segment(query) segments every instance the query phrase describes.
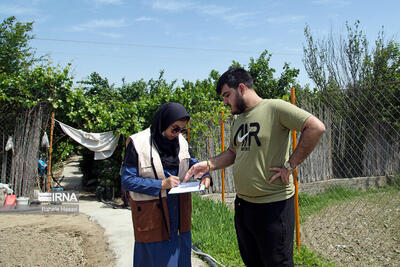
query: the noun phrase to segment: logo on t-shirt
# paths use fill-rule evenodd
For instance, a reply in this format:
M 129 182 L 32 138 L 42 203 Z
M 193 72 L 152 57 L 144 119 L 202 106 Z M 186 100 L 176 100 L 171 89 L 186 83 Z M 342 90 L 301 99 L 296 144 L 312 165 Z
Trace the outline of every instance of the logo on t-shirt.
M 245 138 L 246 138 L 249 133 L 248 131 L 246 134 L 245 134 L 241 137 L 238 135 L 237 139 L 239 143 L 242 143 Z
M 235 148 L 239 144 L 241 144 L 241 151 L 249 151 L 250 149 L 251 143 L 253 139 L 259 147 L 260 145 L 261 147 L 261 143 L 258 137 L 259 129 L 260 131 L 260 126 L 258 122 L 254 122 L 247 124 L 247 123 L 240 125 L 240 126 L 237 130 L 234 136 L 234 144 Z

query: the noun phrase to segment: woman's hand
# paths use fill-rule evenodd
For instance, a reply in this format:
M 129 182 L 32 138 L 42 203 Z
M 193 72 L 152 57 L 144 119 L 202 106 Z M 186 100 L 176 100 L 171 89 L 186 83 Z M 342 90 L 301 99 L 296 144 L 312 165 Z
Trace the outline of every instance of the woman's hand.
M 205 189 L 208 189 L 210 185 L 211 181 L 210 177 L 208 176 L 206 177 L 204 177 L 201 181 L 199 186 L 201 187 L 201 185 L 205 184 L 203 185 L 205 185 Z
M 179 177 L 175 176 L 169 176 L 169 177 L 163 180 L 162 181 L 161 189 L 165 190 L 166 189 L 170 189 L 179 185 L 180 181 Z

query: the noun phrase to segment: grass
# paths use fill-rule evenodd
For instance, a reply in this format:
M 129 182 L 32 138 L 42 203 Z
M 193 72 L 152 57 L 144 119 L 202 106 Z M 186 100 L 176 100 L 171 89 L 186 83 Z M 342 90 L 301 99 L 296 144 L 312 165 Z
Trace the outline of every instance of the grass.
M 217 203 L 209 199 L 202 199 L 198 194 L 192 194 L 193 205 L 192 220 L 192 236 L 193 244 L 197 246 L 201 251 L 208 254 L 226 266 L 244 266 L 239 253 L 234 224 L 234 212 L 227 207 L 226 205 L 219 202 Z
M 234 211 L 230 210 L 225 204 L 215 202 L 209 199 L 204 199 L 196 194 L 192 194 L 193 203 L 192 226 L 192 236 L 193 244 L 197 246 L 201 251 L 210 255 L 226 266 L 244 266 L 238 248 L 234 224 Z M 305 194 L 300 194 L 299 198 L 300 212 L 300 223 L 304 222 L 311 214 L 317 213 L 330 205 L 345 201 L 349 201 L 360 198 L 366 198 L 372 200 L 380 193 L 399 191 L 400 188 L 397 183 L 392 186 L 388 186 L 382 189 L 378 189 L 363 191 L 355 190 L 339 187 L 328 190 L 321 194 L 313 196 Z M 294 247 L 294 260 L 296 266 L 334 266 L 334 264 L 326 260 L 321 256 L 302 245 L 300 252 Z
M 320 255 L 312 251 L 302 244 L 301 247 L 300 251 L 297 250 L 297 246 L 295 244 L 294 249 L 294 255 L 293 255 L 295 266 L 318 266 L 331 267 L 335 266 L 335 264 L 330 262 L 325 259 Z

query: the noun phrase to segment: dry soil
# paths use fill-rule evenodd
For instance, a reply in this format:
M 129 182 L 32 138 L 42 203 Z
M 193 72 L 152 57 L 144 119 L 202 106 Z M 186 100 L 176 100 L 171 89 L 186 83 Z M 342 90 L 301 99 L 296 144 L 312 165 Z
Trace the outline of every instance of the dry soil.
M 0 214 L 0 266 L 61 266 L 65 267 L 70 266 L 90 266 L 103 267 L 114 266 L 115 258 L 113 254 L 108 248 L 107 241 L 104 236 L 104 230 L 96 223 L 89 220 L 88 216 L 82 214 L 74 215 L 64 215 L 52 214 L 48 215 L 38 214 L 3 214 Z

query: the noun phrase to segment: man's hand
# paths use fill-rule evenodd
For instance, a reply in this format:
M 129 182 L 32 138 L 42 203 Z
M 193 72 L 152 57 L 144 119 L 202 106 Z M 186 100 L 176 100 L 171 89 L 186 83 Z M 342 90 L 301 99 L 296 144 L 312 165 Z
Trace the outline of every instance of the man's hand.
M 271 171 L 277 172 L 274 176 L 273 175 L 269 181 L 271 183 L 279 177 L 281 177 L 282 182 L 285 184 L 289 184 L 290 176 L 291 173 L 284 167 L 280 168 L 269 168 L 270 172 Z
M 200 177 L 204 175 L 208 170 L 207 161 L 202 161 L 198 163 L 197 163 L 190 168 L 186 174 L 182 182 L 186 182 L 192 177 Z
M 163 180 L 162 181 L 161 189 L 166 190 L 164 189 L 168 189 L 179 186 L 180 180 L 178 176 L 169 176 L 169 177 Z

